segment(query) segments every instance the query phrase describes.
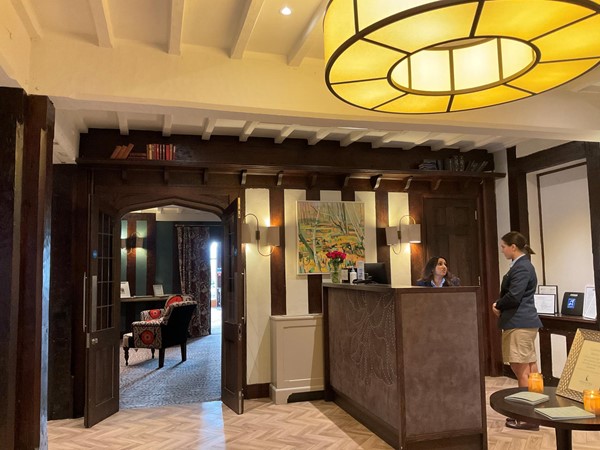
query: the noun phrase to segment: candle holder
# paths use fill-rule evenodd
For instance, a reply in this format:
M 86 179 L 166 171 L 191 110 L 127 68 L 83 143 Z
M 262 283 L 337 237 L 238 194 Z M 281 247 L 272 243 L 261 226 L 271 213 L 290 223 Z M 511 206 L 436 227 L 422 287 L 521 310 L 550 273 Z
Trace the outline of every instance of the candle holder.
M 544 391 L 544 384 L 543 377 L 541 373 L 530 373 L 528 377 L 528 391 L 532 392 L 543 393 Z
M 583 397 L 584 409 L 589 412 L 593 413 L 598 416 L 600 413 L 600 390 L 583 390 Z

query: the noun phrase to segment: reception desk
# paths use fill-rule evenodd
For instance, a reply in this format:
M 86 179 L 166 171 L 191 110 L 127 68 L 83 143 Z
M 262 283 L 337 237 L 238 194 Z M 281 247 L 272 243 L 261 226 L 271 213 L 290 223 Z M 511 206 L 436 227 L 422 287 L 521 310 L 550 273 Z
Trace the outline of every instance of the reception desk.
M 478 287 L 440 288 L 393 288 L 382 285 L 353 285 L 324 283 L 323 320 L 326 400 L 332 400 L 394 447 L 409 450 L 441 449 L 454 450 L 487 449 L 487 443 L 483 365 L 483 336 L 477 298 L 480 294 Z

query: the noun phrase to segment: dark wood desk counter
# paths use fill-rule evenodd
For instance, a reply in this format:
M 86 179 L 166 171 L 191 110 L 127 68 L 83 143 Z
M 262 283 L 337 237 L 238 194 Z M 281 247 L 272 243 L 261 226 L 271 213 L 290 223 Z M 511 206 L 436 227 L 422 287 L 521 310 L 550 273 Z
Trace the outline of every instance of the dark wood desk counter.
M 477 299 L 479 295 L 479 287 L 435 288 L 408 287 L 394 288 L 384 285 L 357 285 L 324 283 L 323 312 L 326 399 L 334 401 L 394 447 L 406 450 L 458 449 L 463 450 L 487 449 L 487 437 L 483 367 L 483 337 Z
M 121 305 L 121 335 L 131 331 L 131 323 L 140 319 L 140 312 L 146 310 L 163 308 L 165 302 L 170 295 L 165 295 L 163 296 L 138 296 L 120 299 Z
M 550 396 L 549 401 L 538 405 L 532 406 L 520 403 L 505 401 L 505 397 L 516 392 L 528 390 L 525 388 L 511 388 L 498 391 L 491 395 L 490 400 L 490 406 L 498 412 L 509 417 L 543 426 L 555 428 L 556 438 L 556 446 L 557 450 L 572 450 L 572 430 L 600 431 L 600 415 L 592 419 L 568 420 L 553 420 L 546 417 L 535 412 L 535 407 L 555 407 L 576 406 L 583 409 L 583 404 L 560 396 L 555 396 L 556 387 L 545 387 L 544 393 Z

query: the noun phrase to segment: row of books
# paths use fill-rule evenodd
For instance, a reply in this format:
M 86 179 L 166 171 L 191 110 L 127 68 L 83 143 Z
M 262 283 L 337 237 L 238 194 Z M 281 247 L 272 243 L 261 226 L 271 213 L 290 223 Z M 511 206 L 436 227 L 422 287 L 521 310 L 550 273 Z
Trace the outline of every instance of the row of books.
M 174 160 L 176 153 L 176 146 L 172 144 L 148 144 L 146 147 L 146 156 L 148 160 Z
M 133 152 L 134 143 L 126 145 L 117 145 L 110 157 L 110 159 L 148 160 L 175 160 L 176 146 L 171 144 L 147 144 L 145 152 Z
M 467 162 L 463 155 L 455 155 L 448 158 L 442 159 L 426 159 L 418 166 L 419 170 L 437 170 L 458 171 L 481 172 L 484 170 L 488 163 L 488 161 L 476 161 L 472 160 Z

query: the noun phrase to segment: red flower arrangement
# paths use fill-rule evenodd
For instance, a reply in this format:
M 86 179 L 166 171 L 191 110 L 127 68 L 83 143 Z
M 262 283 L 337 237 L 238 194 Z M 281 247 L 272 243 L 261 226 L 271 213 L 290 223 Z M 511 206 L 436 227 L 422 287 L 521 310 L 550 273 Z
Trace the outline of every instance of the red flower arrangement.
M 329 258 L 331 263 L 336 267 L 340 265 L 346 258 L 347 254 L 341 251 L 334 250 L 326 253 L 327 258 Z

